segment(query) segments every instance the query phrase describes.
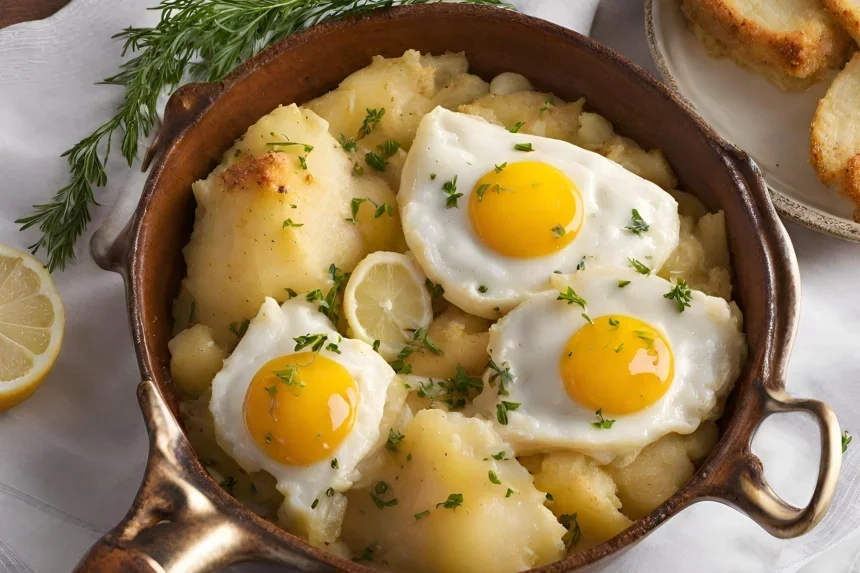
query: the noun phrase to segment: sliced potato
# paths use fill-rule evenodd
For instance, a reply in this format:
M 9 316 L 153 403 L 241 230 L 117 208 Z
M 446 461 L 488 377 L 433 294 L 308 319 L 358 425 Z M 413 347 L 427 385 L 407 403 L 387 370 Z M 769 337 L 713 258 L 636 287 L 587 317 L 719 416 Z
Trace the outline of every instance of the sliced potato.
M 354 489 L 347 493 L 348 503 L 342 536 L 356 557 L 362 557 L 395 570 L 415 572 L 457 571 L 462 573 L 491 571 L 514 572 L 549 563 L 563 557 L 562 537 L 567 532 L 544 505 L 545 496 L 533 486 L 531 475 L 510 455 L 510 448 L 497 435 L 489 422 L 439 410 L 422 410 L 403 429 L 404 437 L 373 476 L 369 476 L 365 489 Z M 511 459 L 496 460 L 492 456 L 501 452 Z
M 576 521 L 581 533 L 578 540 L 571 549 L 575 551 L 581 551 L 602 543 L 613 537 L 631 525 L 632 521 L 620 512 L 621 503 L 616 494 L 616 486 L 609 474 L 592 459 L 577 453 L 560 452 L 547 454 L 541 461 L 540 470 L 534 473 L 535 485 L 539 490 L 549 493 L 553 499 L 549 506 L 553 513 L 560 518 L 565 515 L 570 516 L 576 515 Z M 529 460 L 532 467 L 536 466 L 536 460 Z

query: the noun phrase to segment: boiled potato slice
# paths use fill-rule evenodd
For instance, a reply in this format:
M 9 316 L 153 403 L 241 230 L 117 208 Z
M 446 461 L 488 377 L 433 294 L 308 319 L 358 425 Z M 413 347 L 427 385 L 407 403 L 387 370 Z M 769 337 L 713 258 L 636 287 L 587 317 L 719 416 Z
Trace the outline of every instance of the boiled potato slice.
M 366 155 L 371 152 L 380 153 L 378 148 L 388 140 L 397 141 L 401 150 L 388 159 L 388 163 L 379 174 L 395 189 L 399 186 L 400 174 L 406 155 L 404 151 L 410 148 L 421 118 L 438 105 L 451 109 L 468 102 L 488 92 L 488 84 L 476 76 L 467 75 L 468 63 L 464 54 L 446 54 L 439 56 L 422 55 L 414 50 L 407 50 L 401 58 L 375 57 L 370 65 L 350 75 L 334 90 L 304 105 L 328 121 L 331 136 L 356 140 L 356 150 L 350 154 L 353 162 L 366 171 L 373 169 L 366 159 Z M 378 121 L 370 121 L 369 130 L 361 130 L 372 109 Z
M 489 320 L 466 313 L 454 305 L 449 305 L 447 309 L 433 320 L 427 330 L 427 335 L 442 352 L 436 355 L 426 347 L 419 347 L 404 361 L 413 367 L 411 374 L 437 378 L 449 378 L 455 375 L 458 364 L 462 366 L 469 375 L 480 376 L 486 367 L 489 357 L 487 350 L 489 339 L 489 328 L 491 324 Z
M 342 536 L 357 558 L 384 564 L 394 570 L 417 572 L 514 572 L 549 563 L 563 557 L 562 538 L 566 532 L 544 505 L 545 495 L 534 487 L 530 474 L 511 456 L 509 446 L 498 437 L 489 422 L 439 410 L 422 410 L 404 427 L 402 439 L 363 489 L 354 489 L 347 493 L 348 503 Z M 507 459 L 493 459 L 501 451 Z
M 535 485 L 539 490 L 549 493 L 553 499 L 549 506 L 553 513 L 560 518 L 576 514 L 575 523 L 579 527 L 580 535 L 573 538 L 577 542 L 570 548 L 574 551 L 581 551 L 604 542 L 613 537 L 631 525 L 632 521 L 620 512 L 621 502 L 616 494 L 616 485 L 605 469 L 597 465 L 595 461 L 579 453 L 568 452 L 548 453 L 542 460 L 539 470 L 534 473 Z M 529 463 L 532 468 L 536 468 L 536 463 L 533 458 Z
M 170 368 L 173 380 L 179 390 L 183 395 L 193 398 L 198 397 L 210 388 L 212 380 L 221 369 L 227 355 L 223 348 L 213 339 L 211 328 L 201 324 L 197 324 L 181 332 L 167 344 L 171 355 Z
M 373 208 L 360 209 L 355 223 L 351 222 L 351 199 L 367 198 L 376 203 L 395 205 L 394 192 L 382 179 L 368 173 L 360 177 L 353 175 L 350 159 L 327 131 L 328 124 L 314 113 L 293 105 L 279 108 L 261 119 L 225 154 L 224 162 L 205 179 L 192 185 L 197 203 L 195 227 L 184 253 L 188 271 L 183 285 L 195 306 L 195 320 L 212 328 L 214 340 L 228 350 L 237 343 L 243 321 L 255 316 L 266 295 L 283 302 L 291 289 L 297 293 L 330 288 L 329 268 L 331 263 L 348 272 L 369 252 L 377 250 L 402 250 L 403 238 L 396 209 L 375 219 Z
M 649 514 L 690 480 L 697 464 L 705 458 L 716 443 L 719 436 L 715 422 L 705 422 L 693 433 L 689 435 L 669 434 L 647 447 L 629 464 L 619 469 L 611 465 L 606 468 L 618 487 L 618 496 L 622 503 L 622 512 L 631 519 L 637 520 Z

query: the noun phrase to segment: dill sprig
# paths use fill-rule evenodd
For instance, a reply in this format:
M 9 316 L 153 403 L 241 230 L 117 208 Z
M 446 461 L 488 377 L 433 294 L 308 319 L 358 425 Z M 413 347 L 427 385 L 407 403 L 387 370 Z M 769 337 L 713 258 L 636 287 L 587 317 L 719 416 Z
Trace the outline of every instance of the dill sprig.
M 268 46 L 298 31 L 320 23 L 395 5 L 432 3 L 438 0 L 163 0 L 153 10 L 161 11 L 161 20 L 152 28 L 128 28 L 113 37 L 123 41 L 122 55 L 137 54 L 120 66 L 119 72 L 100 83 L 125 87 L 125 94 L 116 115 L 64 153 L 70 168 L 71 178 L 69 184 L 56 192 L 49 203 L 34 205 L 32 214 L 16 221 L 25 229 L 38 226 L 43 236 L 29 248 L 34 253 L 43 248 L 47 253 L 47 265 L 50 270 L 63 270 L 68 262 L 75 259 L 74 247 L 90 220 L 90 206 L 98 205 L 92 188 L 107 185 L 106 165 L 114 136 L 119 129 L 121 136 L 121 152 L 131 167 L 137 154 L 140 135 L 148 136 L 155 125 L 158 97 L 164 90 L 172 91 L 180 84 L 187 72 L 196 81 L 219 81 L 239 64 Z M 472 3 L 512 8 L 501 0 L 466 0 Z

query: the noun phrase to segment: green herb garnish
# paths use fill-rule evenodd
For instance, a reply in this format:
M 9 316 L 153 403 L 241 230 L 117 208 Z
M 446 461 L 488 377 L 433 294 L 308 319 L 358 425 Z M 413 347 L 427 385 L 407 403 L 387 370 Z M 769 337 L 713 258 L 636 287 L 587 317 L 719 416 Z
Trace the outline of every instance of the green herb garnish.
M 305 335 L 293 338 L 296 343 L 293 351 L 298 351 L 310 346 L 313 352 L 319 352 L 328 338 L 328 336 L 323 334 Z
M 565 292 L 560 292 L 556 300 L 566 301 L 568 305 L 573 304 L 578 304 L 581 308 L 586 309 L 586 303 L 585 299 L 578 295 L 572 288 L 573 287 L 568 286 Z
M 283 222 L 283 224 L 282 228 L 294 227 L 299 228 L 297 227 L 301 227 L 305 224 L 301 223 L 296 223 L 294 222 L 289 218 Z
M 347 138 L 343 133 L 339 133 L 339 141 L 344 151 L 349 152 L 353 152 L 357 150 L 357 146 L 356 141 L 352 138 Z
M 436 508 L 443 507 L 447 509 L 455 509 L 462 505 L 464 499 L 463 494 L 459 493 L 451 493 L 446 500 L 446 501 L 436 504 Z
M 431 510 L 426 510 L 419 513 L 414 514 L 414 517 L 416 521 L 431 514 Z
M 375 109 L 366 108 L 367 114 L 358 132 L 358 138 L 360 139 L 365 137 L 371 133 L 378 125 L 385 114 L 385 108 Z
M 430 294 L 432 299 L 437 299 L 442 297 L 445 291 L 441 284 L 435 283 L 428 278 L 425 281 L 425 286 Z
M 506 401 L 501 401 L 497 406 L 497 419 L 500 424 L 504 425 L 508 425 L 508 419 L 507 412 L 515 410 L 521 406 L 521 403 L 510 402 Z
M 514 146 L 514 150 L 526 152 L 532 152 L 534 151 L 533 147 L 531 143 L 519 143 Z
M 648 231 L 650 227 L 647 222 L 644 221 L 640 215 L 637 209 L 632 209 L 632 224 L 623 228 L 641 237 L 643 233 Z
M 398 451 L 397 445 L 406 437 L 403 434 L 391 428 L 389 431 L 389 435 L 386 443 L 386 447 L 389 451 L 396 452 Z
M 458 198 L 462 197 L 463 194 L 457 192 L 457 175 L 452 180 L 443 184 L 442 188 L 446 195 L 446 208 L 458 207 L 457 202 Z
M 554 237 L 559 238 L 565 235 L 566 231 L 564 227 L 560 224 L 558 224 L 552 228 L 551 231 Z
M 525 125 L 525 122 L 516 122 L 513 127 L 512 126 L 509 130 L 510 133 L 518 133 L 522 126 Z
M 240 339 L 242 338 L 247 331 L 250 321 L 249 319 L 244 319 L 241 323 L 231 322 L 228 329 Z
M 639 261 L 633 258 L 628 258 L 629 266 L 635 270 L 639 273 L 647 276 L 651 274 L 651 269 Z
M 488 475 L 490 482 L 494 484 L 500 485 L 502 483 L 501 482 L 497 476 L 496 472 L 492 470 L 489 470 Z
M 664 298 L 674 300 L 680 314 L 687 308 L 691 306 L 690 303 L 692 299 L 692 292 L 688 287 L 686 281 L 683 279 L 679 279 L 668 293 L 664 294 Z
M 568 530 L 562 538 L 566 549 L 569 549 L 577 544 L 583 534 L 577 520 L 577 513 L 571 514 L 564 514 L 560 516 L 560 523 Z
M 599 420 L 595 422 L 592 422 L 592 426 L 598 429 L 610 429 L 615 422 L 615 420 L 610 420 L 605 418 L 602 413 L 602 408 L 596 411 L 595 414 Z

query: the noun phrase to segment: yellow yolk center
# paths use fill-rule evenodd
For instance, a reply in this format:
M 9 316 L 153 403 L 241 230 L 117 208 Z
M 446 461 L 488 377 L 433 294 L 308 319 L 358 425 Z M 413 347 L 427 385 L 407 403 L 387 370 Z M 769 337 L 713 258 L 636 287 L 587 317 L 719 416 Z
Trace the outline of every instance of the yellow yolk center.
M 469 217 L 474 230 L 483 244 L 497 253 L 510 257 L 524 258 L 545 256 L 559 251 L 571 242 L 580 230 L 583 218 L 581 196 L 575 184 L 560 170 L 544 163 L 525 161 L 510 164 L 487 173 L 478 181 L 469 198 Z
M 662 397 L 671 385 L 674 374 L 674 358 L 668 342 L 661 332 L 643 321 L 625 315 L 606 315 L 593 319 L 594 325 L 586 324 L 569 339 L 560 358 L 560 370 L 562 381 L 569 396 L 578 403 L 593 410 L 601 409 L 608 414 L 626 414 L 639 411 L 654 403 Z
M 358 405 L 358 389 L 350 373 L 339 363 L 311 352 L 304 352 L 273 359 L 263 366 L 252 379 L 246 396 L 244 414 L 248 430 L 261 449 L 272 459 L 282 464 L 308 465 L 328 458 L 347 436 L 354 424 Z

